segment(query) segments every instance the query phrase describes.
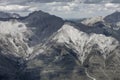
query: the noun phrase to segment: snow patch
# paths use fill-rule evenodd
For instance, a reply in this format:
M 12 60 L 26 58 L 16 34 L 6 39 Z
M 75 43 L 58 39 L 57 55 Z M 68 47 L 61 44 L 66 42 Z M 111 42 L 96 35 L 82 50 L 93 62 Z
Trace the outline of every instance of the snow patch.
M 85 25 L 91 26 L 95 23 L 100 21 L 104 21 L 103 18 L 105 17 L 99 16 L 97 17 L 95 17 L 87 19 L 81 22 L 82 23 Z

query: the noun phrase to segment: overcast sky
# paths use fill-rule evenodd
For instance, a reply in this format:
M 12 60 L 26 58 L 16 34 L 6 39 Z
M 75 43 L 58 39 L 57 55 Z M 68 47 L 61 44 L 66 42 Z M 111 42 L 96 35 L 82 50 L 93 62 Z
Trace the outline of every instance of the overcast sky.
M 0 0 L 0 11 L 13 12 L 14 12 L 18 13 L 22 15 L 27 15 L 27 14 L 36 10 L 41 10 L 46 12 L 50 12 L 48 13 L 53 14 L 59 16 L 63 18 L 81 18 L 97 16 L 104 16 L 110 14 L 115 11 L 118 10 L 119 12 L 120 8 L 120 4 L 118 2 L 120 2 L 120 0 Z M 116 1 L 117 2 L 115 2 L 112 1 Z M 114 2 L 113 3 L 112 3 L 110 2 Z

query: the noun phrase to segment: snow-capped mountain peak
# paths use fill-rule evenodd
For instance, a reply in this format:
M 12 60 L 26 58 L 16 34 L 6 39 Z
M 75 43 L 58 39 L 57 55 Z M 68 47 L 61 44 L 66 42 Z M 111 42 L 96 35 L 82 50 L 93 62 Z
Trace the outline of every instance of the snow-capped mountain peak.
M 110 52 L 116 49 L 116 48 L 119 44 L 119 42 L 115 39 L 111 37 L 108 37 L 102 34 L 96 34 L 94 33 L 88 34 L 78 29 L 74 26 L 72 26 L 69 24 L 64 24 L 61 29 L 59 29 L 57 33 L 53 39 L 53 40 L 58 42 L 59 43 L 64 43 L 66 44 L 71 48 L 76 51 L 78 56 L 79 56 L 80 62 L 81 60 L 82 64 L 87 57 L 89 53 L 90 54 L 92 50 L 94 50 L 95 47 L 98 51 L 100 51 L 101 54 L 103 54 L 103 57 L 106 58 L 106 56 L 110 54 Z

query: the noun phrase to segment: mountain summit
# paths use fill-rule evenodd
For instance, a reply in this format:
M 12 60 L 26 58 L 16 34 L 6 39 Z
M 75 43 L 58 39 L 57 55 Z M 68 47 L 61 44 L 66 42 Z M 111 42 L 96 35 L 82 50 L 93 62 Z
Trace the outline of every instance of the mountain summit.
M 42 11 L 36 11 L 32 13 L 31 13 L 27 16 L 21 20 L 22 22 L 27 23 L 26 26 L 31 29 L 35 36 L 32 36 L 31 40 L 31 44 L 37 44 L 35 43 L 39 44 L 36 42 L 41 42 L 45 40 L 46 39 L 48 39 L 48 37 L 51 37 L 49 36 L 56 32 L 59 28 L 62 28 L 60 27 L 64 24 L 64 20 L 62 18 L 52 15 L 49 14 Z

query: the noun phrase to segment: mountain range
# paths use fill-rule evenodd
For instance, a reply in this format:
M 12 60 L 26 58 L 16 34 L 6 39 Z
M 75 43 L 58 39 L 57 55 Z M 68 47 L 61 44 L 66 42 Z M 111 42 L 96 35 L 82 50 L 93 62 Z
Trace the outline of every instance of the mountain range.
M 120 12 L 115 12 L 105 17 L 97 17 L 93 18 L 85 19 L 80 22 L 79 23 L 74 21 L 64 20 L 61 18 L 42 11 L 37 11 L 30 13 L 28 16 L 22 17 L 21 16 L 17 17 L 11 16 L 11 13 L 8 13 L 0 12 L 0 80 L 120 80 L 120 26 Z

